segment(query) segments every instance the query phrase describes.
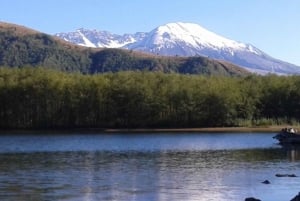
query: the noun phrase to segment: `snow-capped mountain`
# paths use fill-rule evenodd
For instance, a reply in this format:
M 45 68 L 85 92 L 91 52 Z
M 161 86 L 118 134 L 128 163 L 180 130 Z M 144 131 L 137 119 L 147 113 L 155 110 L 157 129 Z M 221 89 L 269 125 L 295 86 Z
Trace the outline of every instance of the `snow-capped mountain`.
M 197 24 L 177 22 L 179 23 L 170 23 L 156 28 L 148 33 L 140 32 L 133 34 L 129 34 L 119 35 L 110 33 L 106 31 L 100 31 L 83 29 L 79 29 L 74 32 L 57 34 L 55 35 L 67 41 L 80 45 L 92 47 L 123 48 L 142 51 L 161 55 L 186 56 L 198 56 L 196 55 L 206 56 L 211 58 L 225 60 L 234 63 L 251 71 L 263 74 L 267 73 L 288 74 L 300 74 L 300 67 L 292 64 L 275 59 L 265 53 L 252 45 L 243 43 L 228 39 L 207 30 Z
M 133 44 L 134 45 L 128 46 L 131 48 L 144 49 L 148 51 L 157 53 L 165 49 L 176 49 L 178 50 L 173 50 L 181 55 L 188 56 L 199 53 L 197 51 L 207 48 L 215 50 L 226 49 L 230 50 L 244 50 L 246 49 L 255 53 L 256 53 L 250 46 L 248 49 L 247 45 L 231 40 L 227 39 L 207 30 L 196 24 L 188 23 L 171 23 L 161 26 L 155 29 L 148 34 L 148 37 L 143 40 Z M 180 52 L 179 48 L 184 46 L 187 46 L 186 51 L 184 47 Z M 232 51 L 231 54 L 235 54 Z M 165 54 L 164 52 L 161 53 Z
M 127 34 L 121 35 L 113 34 L 107 31 L 103 31 L 91 30 L 81 28 L 81 29 L 76 30 L 75 32 L 63 33 L 59 33 L 55 35 L 67 41 L 80 45 L 88 47 L 98 47 L 117 48 L 121 48 L 129 44 L 135 43 L 138 40 L 142 40 L 140 39 L 144 38 L 146 33 L 140 32 L 133 34 Z

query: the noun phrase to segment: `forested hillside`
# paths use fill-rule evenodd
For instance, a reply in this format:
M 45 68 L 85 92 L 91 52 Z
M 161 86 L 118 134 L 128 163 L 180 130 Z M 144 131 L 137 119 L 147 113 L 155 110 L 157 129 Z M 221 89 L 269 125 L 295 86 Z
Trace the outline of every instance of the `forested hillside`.
M 245 77 L 203 76 L 195 75 L 165 74 L 158 72 L 130 72 L 108 73 L 96 75 L 86 75 L 62 72 L 40 68 L 24 68 L 20 69 L 0 68 L 0 128 L 72 128 L 76 127 L 111 128 L 196 127 L 219 126 L 241 126 L 262 125 L 286 123 L 297 123 L 300 118 L 300 76 L 282 77 L 272 75 L 263 77 L 251 75 Z
M 240 126 L 263 125 L 286 123 L 298 123 L 300 116 L 300 77 L 295 76 L 285 77 L 280 77 L 272 75 L 261 77 L 250 73 L 232 64 L 203 57 L 168 57 L 118 49 L 92 49 L 70 44 L 59 39 L 24 27 L 0 22 L 0 78 L 0 128 L 72 128 L 76 127 L 109 128 L 201 127 L 216 126 Z
M 6 23 L 0 23 L 0 66 L 15 67 L 21 68 L 25 66 L 40 67 L 60 70 L 67 72 L 80 72 L 84 74 L 89 74 L 109 72 L 129 71 L 159 71 L 169 73 L 173 72 L 177 73 L 192 74 L 220 75 L 231 76 L 242 76 L 250 73 L 245 70 L 232 64 L 226 62 L 210 59 L 206 57 L 167 57 L 136 52 L 127 50 L 115 49 L 92 49 L 79 46 L 68 43 L 58 38 L 20 26 Z

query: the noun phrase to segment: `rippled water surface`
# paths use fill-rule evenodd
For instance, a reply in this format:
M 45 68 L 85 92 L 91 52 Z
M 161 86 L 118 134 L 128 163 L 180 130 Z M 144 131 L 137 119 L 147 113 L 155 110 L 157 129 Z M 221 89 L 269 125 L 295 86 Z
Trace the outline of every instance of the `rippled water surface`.
M 291 200 L 300 190 L 300 177 L 276 177 L 275 174 L 295 174 L 300 176 L 300 153 L 296 147 L 282 148 L 271 137 L 275 134 L 259 133 L 211 133 L 157 134 L 95 134 L 45 135 L 41 134 L 29 135 L 0 135 L 0 200 L 65 200 L 92 201 L 96 200 L 137 201 L 189 201 L 236 201 L 243 200 L 247 197 L 255 197 L 265 201 L 280 201 Z M 272 184 L 261 184 L 265 180 L 269 180 Z

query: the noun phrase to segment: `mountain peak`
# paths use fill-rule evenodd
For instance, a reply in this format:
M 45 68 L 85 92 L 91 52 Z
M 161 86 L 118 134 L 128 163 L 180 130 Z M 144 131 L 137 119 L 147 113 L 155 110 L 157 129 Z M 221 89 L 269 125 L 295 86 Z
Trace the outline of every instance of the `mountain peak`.
M 169 23 L 165 25 L 158 27 L 155 31 L 157 35 L 156 41 L 157 43 L 161 42 L 165 42 L 166 40 L 183 41 L 187 43 L 196 48 L 200 46 L 207 46 L 215 49 L 218 48 L 227 48 L 242 49 L 246 48 L 246 45 L 223 37 L 211 32 L 197 24 L 191 23 L 176 22 L 174 23 Z M 163 38 L 164 40 L 159 40 Z
M 201 55 L 216 59 L 228 61 L 260 74 L 270 73 L 287 74 L 300 74 L 300 67 L 275 59 L 269 56 L 257 48 L 249 44 L 235 41 L 219 35 L 204 28 L 198 24 L 181 22 L 173 22 L 158 27 L 149 32 L 138 32 L 134 34 L 129 34 L 119 35 L 108 32 L 82 29 L 82 31 L 63 34 L 57 34 L 57 36 L 76 44 L 93 47 L 121 48 L 141 51 L 155 54 L 173 56 L 194 56 Z

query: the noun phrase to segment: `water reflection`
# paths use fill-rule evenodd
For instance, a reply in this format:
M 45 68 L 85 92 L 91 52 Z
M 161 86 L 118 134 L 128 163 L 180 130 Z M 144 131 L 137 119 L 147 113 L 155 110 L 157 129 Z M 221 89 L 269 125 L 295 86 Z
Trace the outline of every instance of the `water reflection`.
M 49 200 L 92 201 L 96 200 L 141 201 L 162 201 L 173 200 L 214 201 L 243 200 L 247 197 L 257 197 L 265 201 L 274 201 L 274 197 L 281 201 L 290 199 L 299 192 L 297 188 L 300 184 L 300 177 L 292 178 L 276 178 L 275 173 L 286 173 L 299 175 L 299 149 L 278 146 L 272 140 L 273 134 L 196 134 L 172 135 L 168 134 L 144 135 L 140 134 L 127 136 L 121 135 L 97 135 L 35 136 L 0 136 L 0 200 Z M 260 182 L 266 179 L 270 180 L 272 185 L 265 185 Z
M 293 162 L 300 161 L 300 145 L 293 145 L 289 144 L 291 145 L 282 145 L 282 148 L 286 153 L 288 159 Z
M 176 200 L 210 200 L 214 201 L 231 200 L 242 200 L 248 196 L 259 196 L 274 195 L 271 189 L 259 183 L 264 179 L 271 178 L 283 168 L 294 169 L 297 163 L 282 163 L 287 159 L 285 149 L 273 149 L 227 150 L 148 152 L 138 152 L 134 151 L 124 152 L 111 152 L 107 151 L 97 152 L 54 152 L 7 154 L 0 154 L 0 191 L 1 199 L 14 200 L 83 200 L 87 201 L 102 200 L 137 200 L 142 201 L 155 200 L 159 201 Z M 300 179 L 292 181 L 298 185 Z M 280 193 L 281 186 L 277 186 Z M 269 200 L 266 196 L 264 200 Z

